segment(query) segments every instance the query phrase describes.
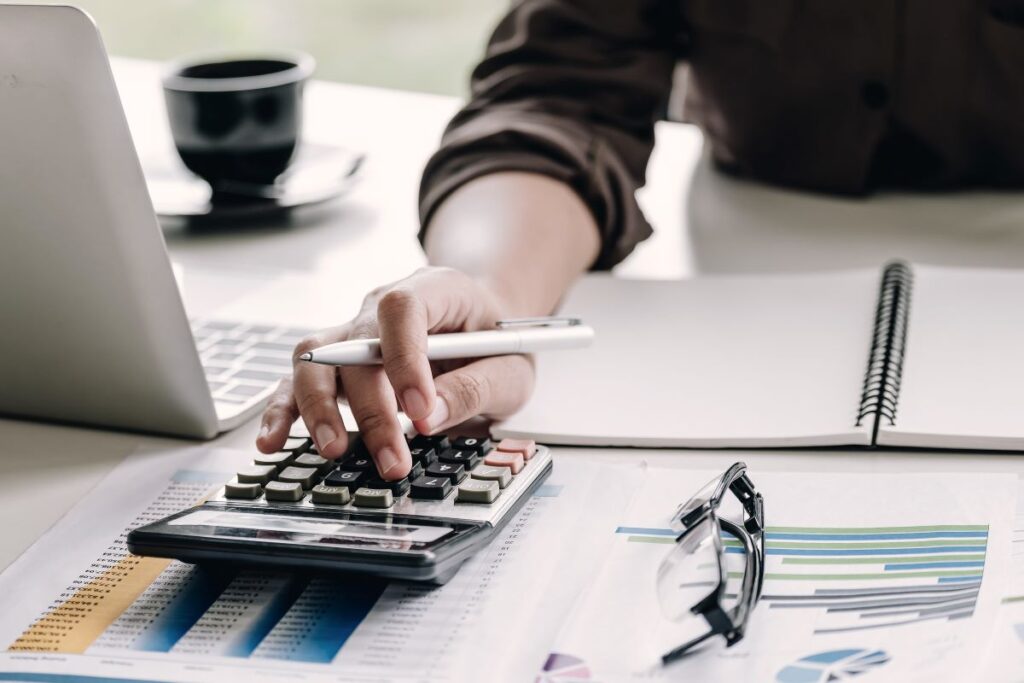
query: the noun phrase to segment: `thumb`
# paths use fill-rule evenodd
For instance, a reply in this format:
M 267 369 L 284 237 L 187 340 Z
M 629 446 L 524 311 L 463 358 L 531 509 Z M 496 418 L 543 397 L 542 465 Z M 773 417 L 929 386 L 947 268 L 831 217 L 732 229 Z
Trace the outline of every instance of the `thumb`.
M 481 359 L 435 378 L 437 401 L 433 412 L 427 418 L 413 422 L 418 432 L 426 434 L 434 433 L 478 416 L 501 418 L 512 414 L 524 404 L 531 394 L 534 383 L 534 367 L 531 357 L 523 355 L 509 355 Z

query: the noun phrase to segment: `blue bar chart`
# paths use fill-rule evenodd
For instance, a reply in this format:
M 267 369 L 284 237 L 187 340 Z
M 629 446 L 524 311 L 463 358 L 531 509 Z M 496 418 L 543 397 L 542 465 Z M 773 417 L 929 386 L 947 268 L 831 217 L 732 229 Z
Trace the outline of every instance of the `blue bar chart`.
M 816 621 L 815 633 L 832 633 L 889 627 L 930 620 L 964 618 L 973 615 L 984 572 L 989 531 L 986 525 L 923 525 L 883 527 L 831 527 L 787 526 L 767 527 L 765 540 L 766 568 L 762 604 L 772 610 L 817 610 L 825 617 Z M 674 531 L 660 528 L 620 527 L 616 531 L 632 543 L 675 543 Z M 738 540 L 723 535 L 726 556 L 741 556 L 745 552 Z M 728 561 L 730 585 L 743 575 Z

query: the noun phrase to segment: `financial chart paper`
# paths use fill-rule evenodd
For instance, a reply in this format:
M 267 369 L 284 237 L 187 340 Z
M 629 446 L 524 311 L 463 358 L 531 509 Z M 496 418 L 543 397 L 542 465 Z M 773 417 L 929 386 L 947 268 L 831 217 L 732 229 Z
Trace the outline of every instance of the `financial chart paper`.
M 823 683 L 863 675 L 869 681 L 968 681 L 982 667 L 1007 583 L 1017 482 L 1013 475 L 914 475 L 908 489 L 908 478 L 852 474 L 793 474 L 751 472 L 751 478 L 766 499 L 766 574 L 762 595 L 744 639 L 728 650 L 717 637 L 695 655 L 662 667 L 659 656 L 707 629 L 701 618 L 673 622 L 662 616 L 655 589 L 656 568 L 674 542 L 660 500 L 694 482 L 693 472 L 651 469 L 629 511 L 609 534 L 616 538 L 601 569 L 569 615 L 546 664 L 542 681 L 567 680 L 570 674 L 593 681 L 685 681 L 746 680 L 779 683 Z M 726 535 L 727 598 L 734 595 L 744 568 L 738 542 Z
M 36 545 L 0 576 L 1 641 L 0 680 L 13 676 L 74 675 L 77 682 L 121 677 L 139 681 L 311 680 L 409 681 L 474 680 L 485 670 L 490 680 L 527 680 L 541 667 L 557 623 L 545 617 L 565 610 L 579 581 L 572 576 L 593 564 L 568 562 L 569 557 L 584 559 L 573 539 L 593 537 L 601 526 L 613 524 L 615 505 L 598 515 L 584 513 L 607 471 L 558 464 L 547 482 L 497 538 L 444 587 L 432 588 L 362 577 L 324 577 L 284 571 L 214 569 L 129 554 L 124 543 L 128 530 L 201 501 L 229 478 L 246 453 L 200 450 L 136 454 L 124 463 Z M 520 635 L 482 638 L 485 633 Z M 548 589 L 555 580 L 561 589 Z

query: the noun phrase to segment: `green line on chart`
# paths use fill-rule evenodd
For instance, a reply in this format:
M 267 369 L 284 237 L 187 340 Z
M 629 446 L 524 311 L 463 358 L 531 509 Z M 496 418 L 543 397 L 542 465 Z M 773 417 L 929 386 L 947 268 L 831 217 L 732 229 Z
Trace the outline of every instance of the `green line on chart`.
M 981 569 L 966 570 L 893 572 L 855 574 L 816 574 L 765 573 L 765 579 L 772 580 L 793 580 L 804 581 L 837 580 L 852 581 L 867 580 L 925 578 L 940 578 L 970 576 L 981 575 Z M 729 578 L 743 578 L 743 572 L 728 572 Z
M 639 536 L 638 536 L 627 536 L 627 542 L 642 543 L 665 544 L 675 544 L 677 539 L 670 537 Z
M 1009 603 L 1024 602 L 1024 595 L 1019 595 L 1017 596 L 1011 596 L 1003 598 L 1001 602 L 1005 604 L 1005 603 Z
M 963 554 L 912 556 L 905 555 L 893 556 L 848 557 L 840 558 L 798 557 L 789 556 L 782 558 L 782 564 L 813 565 L 852 564 L 887 564 L 904 563 L 962 561 L 985 561 L 985 553 L 976 554 Z

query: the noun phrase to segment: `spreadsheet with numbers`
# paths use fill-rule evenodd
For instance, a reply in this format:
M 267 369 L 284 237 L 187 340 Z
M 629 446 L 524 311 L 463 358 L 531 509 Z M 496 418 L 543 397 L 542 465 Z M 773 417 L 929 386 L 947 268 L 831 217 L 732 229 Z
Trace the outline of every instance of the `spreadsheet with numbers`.
M 337 577 L 255 569 L 220 570 L 163 559 L 130 555 L 124 543 L 128 530 L 197 503 L 228 479 L 243 453 L 195 448 L 186 455 L 151 453 L 132 456 L 43 540 L 0 577 L 0 586 L 31 585 L 29 593 L 0 588 L 5 615 L 0 672 L 45 672 L 155 680 L 221 681 L 243 675 L 253 681 L 274 680 L 285 674 L 305 680 L 472 680 L 474 671 L 496 667 L 516 681 L 536 674 L 545 660 L 559 600 L 570 600 L 573 572 L 565 570 L 568 538 L 584 535 L 601 517 L 584 515 L 583 501 L 602 475 L 602 468 L 565 467 L 550 478 L 487 549 L 469 561 L 447 586 L 432 588 L 368 577 Z M 496 638 L 485 644 L 475 636 L 491 623 L 495 634 L 514 627 L 519 639 Z M 61 563 L 51 561 L 63 548 L 70 548 Z M 546 588 L 548 580 L 557 581 L 558 590 Z

